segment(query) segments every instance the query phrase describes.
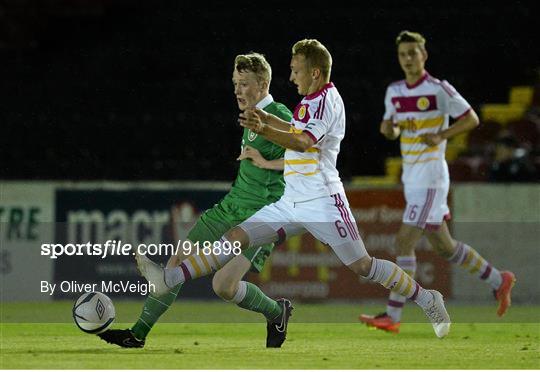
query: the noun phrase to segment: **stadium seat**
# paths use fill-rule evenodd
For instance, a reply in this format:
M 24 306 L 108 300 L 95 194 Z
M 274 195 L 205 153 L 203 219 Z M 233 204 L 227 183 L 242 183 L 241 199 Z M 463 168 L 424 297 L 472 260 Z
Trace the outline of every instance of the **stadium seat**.
M 540 175 L 540 156 L 535 156 L 533 159 L 533 163 L 537 173 L 537 175 Z
M 509 104 L 517 104 L 525 106 L 529 106 L 531 103 L 533 98 L 534 88 L 531 86 L 515 86 L 510 89 L 509 100 Z
M 488 180 L 488 170 L 489 166 L 487 162 L 483 157 L 474 156 L 472 157 L 461 157 L 449 164 L 450 177 L 452 181 L 463 182 L 482 182 Z
M 482 120 L 494 120 L 499 122 L 504 125 L 509 122 L 513 120 L 517 120 L 521 118 L 524 114 L 526 110 L 526 106 L 519 104 L 495 104 L 491 103 L 482 105 L 481 110 L 481 116 Z
M 508 128 L 511 134 L 516 138 L 520 145 L 528 149 L 534 149 L 540 147 L 540 128 L 534 123 L 525 119 L 520 119 L 522 120 L 513 121 L 508 124 Z
M 467 142 L 469 153 L 472 155 L 485 155 L 490 146 L 494 141 L 497 137 L 500 132 L 502 127 L 500 123 L 492 120 L 487 120 L 480 123 L 479 127 L 473 130 L 468 133 L 468 138 Z
M 466 181 L 470 181 L 472 173 L 472 168 L 465 162 L 458 158 L 453 162 L 449 164 L 450 177 L 452 181 L 462 182 Z

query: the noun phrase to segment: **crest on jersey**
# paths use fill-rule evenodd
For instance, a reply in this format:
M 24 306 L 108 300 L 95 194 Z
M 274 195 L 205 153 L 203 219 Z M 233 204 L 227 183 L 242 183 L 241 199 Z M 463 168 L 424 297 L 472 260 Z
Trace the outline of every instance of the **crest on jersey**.
M 310 119 L 310 115 L 309 110 L 308 111 L 309 106 L 308 104 L 300 103 L 295 109 L 293 116 L 293 120 L 299 121 L 303 123 L 307 123 Z
M 251 142 L 255 140 L 257 138 L 258 134 L 253 132 L 250 129 L 248 132 L 248 140 Z
M 299 110 L 298 112 L 298 116 L 300 120 L 304 119 L 305 116 L 307 111 L 306 108 L 306 106 L 302 105 Z
M 430 105 L 430 102 L 428 98 L 426 97 L 419 97 L 416 104 L 418 109 L 422 111 L 424 111 L 428 109 Z

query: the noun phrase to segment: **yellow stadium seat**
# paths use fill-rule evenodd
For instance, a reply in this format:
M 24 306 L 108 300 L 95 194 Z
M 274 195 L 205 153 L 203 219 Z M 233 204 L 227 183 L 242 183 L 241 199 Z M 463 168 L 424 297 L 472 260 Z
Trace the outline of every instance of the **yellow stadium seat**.
M 509 99 L 509 103 L 512 104 L 525 106 L 527 107 L 531 105 L 532 100 L 534 92 L 534 88 L 531 86 L 515 86 L 510 89 Z
M 523 115 L 527 107 L 519 104 L 484 104 L 481 108 L 481 117 L 483 121 L 493 120 L 500 123 L 504 125 L 511 121 L 520 119 Z
M 446 152 L 446 157 L 445 155 L 447 161 L 452 161 L 456 159 L 462 151 L 463 152 L 467 147 L 467 144 L 468 132 L 457 135 L 448 141 Z
M 396 182 L 398 182 L 401 174 L 402 158 L 400 157 L 389 157 L 385 159 L 385 172 L 387 177 L 395 179 Z
M 393 177 L 385 176 L 356 176 L 352 178 L 351 183 L 352 186 L 369 187 L 390 186 L 394 186 L 400 182 L 396 181 Z

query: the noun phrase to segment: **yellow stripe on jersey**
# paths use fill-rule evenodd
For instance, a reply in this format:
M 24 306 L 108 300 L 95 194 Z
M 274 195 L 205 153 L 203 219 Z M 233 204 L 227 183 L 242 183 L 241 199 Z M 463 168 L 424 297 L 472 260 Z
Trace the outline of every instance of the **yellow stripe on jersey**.
M 289 160 L 285 160 L 285 164 L 288 165 L 308 164 L 318 164 L 318 160 L 314 159 L 287 159 Z
M 304 151 L 306 153 L 319 153 L 320 151 L 320 149 L 313 147 L 310 148 Z M 293 151 L 295 150 L 287 149 L 285 150 L 288 151 Z
M 321 170 L 316 170 L 318 171 L 304 173 L 295 171 L 291 171 L 284 173 L 284 176 L 295 175 L 311 176 L 318 174 L 320 171 Z
M 429 147 L 422 150 L 414 151 L 416 150 L 402 150 L 402 155 L 419 155 L 425 153 L 435 152 L 438 151 L 438 144 L 437 146 Z
M 419 119 L 407 120 L 399 121 L 398 124 L 401 129 L 410 130 L 418 130 L 423 129 L 434 128 L 438 127 L 444 123 L 444 117 L 434 117 L 436 118 L 423 119 Z
M 432 158 L 427 158 L 420 160 L 415 161 L 411 161 L 403 160 L 403 163 L 406 164 L 413 164 L 424 163 L 432 161 L 435 161 L 441 159 L 438 157 L 430 157 Z
M 409 137 L 405 136 L 402 135 L 400 138 L 400 142 L 404 144 L 414 144 L 423 143 L 423 141 L 421 137 L 417 136 L 413 137 Z

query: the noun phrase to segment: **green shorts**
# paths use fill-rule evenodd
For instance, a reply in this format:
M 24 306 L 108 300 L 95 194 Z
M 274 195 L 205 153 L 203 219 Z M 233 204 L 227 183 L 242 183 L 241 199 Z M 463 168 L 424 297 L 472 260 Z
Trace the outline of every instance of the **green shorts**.
M 204 241 L 217 241 L 228 231 L 253 215 L 259 209 L 255 209 L 253 205 L 245 206 L 235 198 L 228 195 L 212 208 L 207 210 L 202 214 L 188 234 L 188 239 L 194 243 L 197 242 L 202 245 Z M 274 246 L 273 244 L 269 244 L 259 247 L 252 247 L 245 250 L 241 253 L 252 263 L 251 271 L 258 273 L 262 271 L 265 261 L 272 251 Z

